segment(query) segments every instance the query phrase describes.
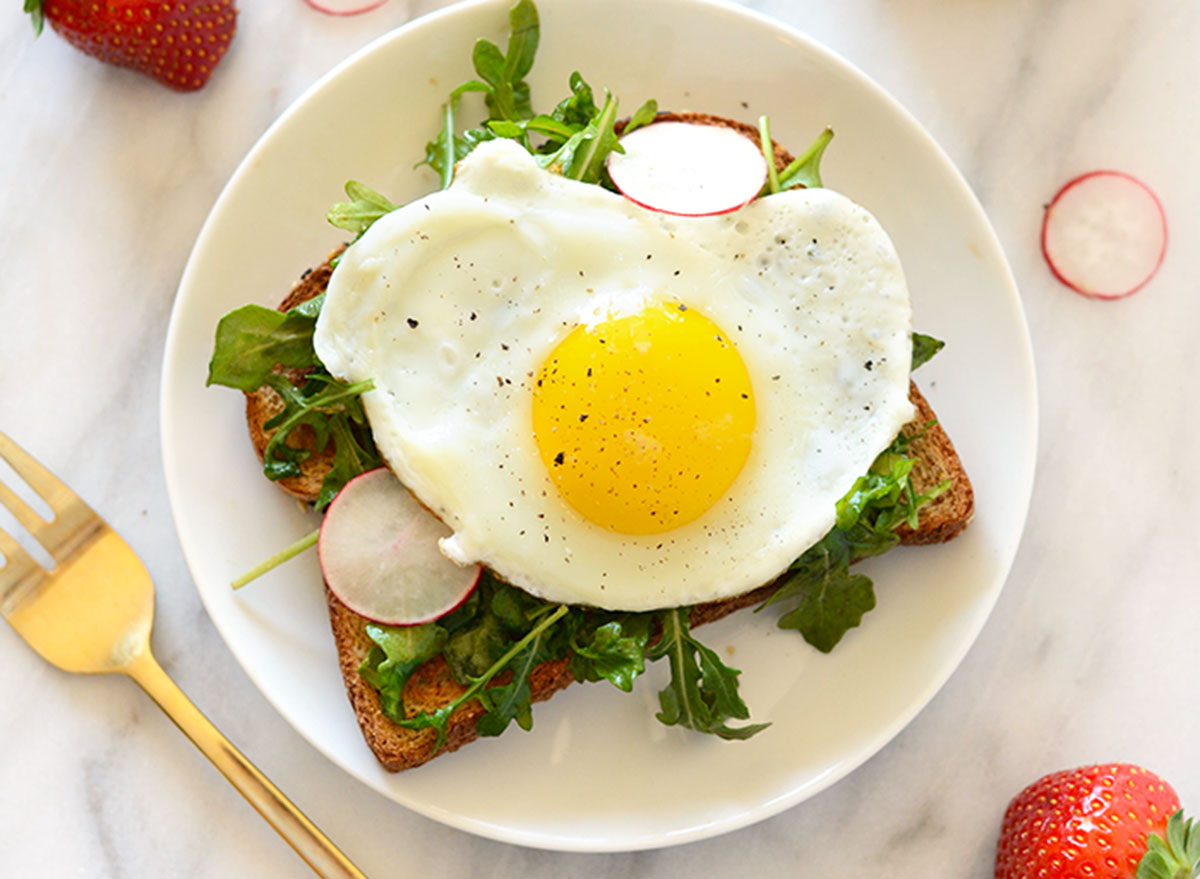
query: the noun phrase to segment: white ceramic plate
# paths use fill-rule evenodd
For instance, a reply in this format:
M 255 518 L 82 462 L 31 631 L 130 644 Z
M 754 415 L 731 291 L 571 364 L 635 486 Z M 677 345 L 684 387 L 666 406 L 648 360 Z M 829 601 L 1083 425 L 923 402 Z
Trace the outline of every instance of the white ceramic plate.
M 1031 352 L 1022 310 L 999 245 L 980 207 L 947 157 L 903 109 L 853 67 L 796 31 L 736 7 L 688 0 L 540 0 L 543 38 L 531 82 L 536 107 L 548 108 L 565 94 L 568 74 L 578 68 L 595 87 L 610 87 L 628 112 L 653 95 L 664 108 L 704 110 L 751 120 L 768 112 L 777 138 L 799 150 L 827 123 L 838 131 L 823 168 L 826 182 L 869 207 L 894 236 L 913 290 L 916 327 L 948 340 L 948 348 L 918 375 L 972 474 L 979 508 L 975 522 L 962 537 L 945 546 L 900 550 L 862 566 L 877 580 L 878 608 L 828 657 L 774 627 L 771 616 L 744 613 L 703 630 L 703 638 L 742 670 L 743 693 L 755 720 L 771 720 L 772 728 L 746 743 L 725 743 L 661 725 L 652 717 L 664 669 L 654 668 L 628 696 L 607 685 L 576 686 L 537 709 L 532 734 L 515 729 L 408 773 L 383 772 L 361 739 L 339 676 L 315 558 L 301 558 L 235 595 L 229 579 L 313 528 L 316 522 L 262 478 L 246 437 L 240 398 L 228 390 L 203 386 L 215 325 L 223 313 L 250 300 L 274 306 L 302 270 L 318 262 L 341 237 L 322 220 L 347 178 L 361 179 L 400 202 L 437 187 L 429 169 L 414 170 L 449 90 L 472 75 L 469 52 L 476 37 L 507 38 L 507 0 L 489 0 L 446 9 L 391 33 L 345 62 L 295 103 L 261 139 L 234 174 L 204 227 L 183 277 L 167 341 L 162 391 L 162 429 L 168 489 L 183 549 L 209 614 L 246 672 L 301 734 L 353 776 L 419 813 L 475 833 L 526 845 L 567 850 L 628 850 L 668 845 L 715 835 L 770 816 L 824 789 L 878 751 L 928 702 L 959 663 L 992 609 L 1018 545 L 1033 480 L 1036 410 Z

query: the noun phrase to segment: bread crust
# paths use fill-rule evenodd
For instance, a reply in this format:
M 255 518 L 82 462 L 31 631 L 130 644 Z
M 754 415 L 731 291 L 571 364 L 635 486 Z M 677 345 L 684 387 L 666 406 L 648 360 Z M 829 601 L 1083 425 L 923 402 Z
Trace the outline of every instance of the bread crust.
M 409 730 L 384 715 L 379 692 L 357 672 L 374 645 L 366 633 L 368 621 L 351 611 L 326 589 L 330 622 L 346 691 L 366 743 L 385 770 L 398 771 L 414 768 L 441 754 L 452 752 L 478 738 L 476 725 L 484 710 L 476 699 L 463 705 L 450 717 L 446 742 L 437 750 L 434 729 Z M 911 478 L 919 494 L 949 479 L 950 488 L 922 509 L 918 528 L 898 527 L 902 545 L 921 545 L 948 541 L 969 525 L 974 513 L 974 494 L 969 478 L 949 436 L 916 385 L 910 382 L 910 396 L 917 413 L 901 432 L 913 438 L 910 449 L 916 461 Z M 409 717 L 444 706 L 466 690 L 453 677 L 444 659 L 440 656 L 422 665 L 407 682 L 404 693 L 405 712 Z M 324 476 L 332 464 L 332 448 L 313 449 L 312 435 L 295 430 L 289 441 L 304 445 L 314 453 L 301 465 L 302 475 L 279 481 L 280 488 L 307 504 L 316 500 Z M 246 412 L 250 436 L 260 460 L 272 433 L 262 427 L 283 405 L 275 391 L 265 388 L 247 395 Z M 691 610 L 691 626 L 705 625 L 769 598 L 775 584 L 767 584 L 743 595 L 694 606 Z M 532 701 L 544 701 L 575 681 L 565 659 L 546 662 L 536 667 L 531 676 Z M 278 307 L 285 311 L 323 291 L 332 272 L 330 261 L 344 249 L 339 247 L 319 266 L 305 273 Z M 659 113 L 658 120 L 688 121 L 733 128 L 759 143 L 758 129 L 740 121 L 699 113 Z M 781 170 L 793 160 L 791 154 L 774 143 L 775 164 Z M 297 386 L 305 379 L 302 370 L 284 370 Z

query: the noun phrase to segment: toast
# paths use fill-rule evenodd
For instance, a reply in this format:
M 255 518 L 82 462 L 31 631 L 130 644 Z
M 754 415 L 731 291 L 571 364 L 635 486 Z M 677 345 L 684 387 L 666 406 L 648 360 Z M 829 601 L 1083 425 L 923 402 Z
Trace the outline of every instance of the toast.
M 409 730 L 384 715 L 379 693 L 358 673 L 373 644 L 366 633 L 367 621 L 348 609 L 327 589 L 327 603 L 340 666 L 349 699 L 367 744 L 383 767 L 392 772 L 416 767 L 443 753 L 453 751 L 477 738 L 476 724 L 484 709 L 476 700 L 464 704 L 450 718 L 446 740 L 439 749 L 434 729 Z M 922 508 L 917 528 L 904 525 L 897 529 L 902 544 L 917 545 L 944 542 L 958 535 L 969 523 L 975 510 L 972 485 L 949 437 L 916 385 L 910 382 L 910 398 L 917 410 L 914 418 L 901 432 L 913 438 L 909 451 L 916 460 L 911 481 L 919 494 L 949 479 L 951 487 Z M 411 716 L 446 705 L 466 689 L 455 680 L 441 656 L 423 664 L 409 679 L 404 691 L 404 710 Z M 278 481 L 284 491 L 307 504 L 315 501 L 333 458 L 331 449 L 316 449 L 313 434 L 297 430 L 287 440 L 312 452 L 302 465 L 300 475 Z M 251 439 L 260 459 L 272 433 L 262 426 L 282 405 L 276 393 L 266 386 L 246 396 L 246 415 Z M 775 584 L 769 584 L 730 599 L 700 604 L 691 609 L 692 627 L 716 621 L 740 609 L 762 603 L 771 595 Z M 543 701 L 575 681 L 566 659 L 543 662 L 531 674 L 532 701 Z M 330 260 L 341 252 L 339 247 L 319 266 L 305 273 L 278 307 L 283 312 L 323 291 L 331 274 Z M 745 123 L 705 114 L 660 114 L 660 119 L 700 122 L 733 128 L 758 142 L 758 131 Z M 775 161 L 782 170 L 793 158 L 776 144 Z M 303 370 L 284 371 L 295 384 L 302 383 Z

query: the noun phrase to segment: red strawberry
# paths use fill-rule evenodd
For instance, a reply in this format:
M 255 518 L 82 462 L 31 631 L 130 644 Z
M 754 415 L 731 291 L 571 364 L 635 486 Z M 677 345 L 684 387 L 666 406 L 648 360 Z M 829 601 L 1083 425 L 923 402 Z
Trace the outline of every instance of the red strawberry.
M 143 73 L 176 90 L 189 91 L 202 88 L 226 51 L 235 32 L 237 11 L 234 0 L 25 0 L 25 10 L 32 15 L 35 31 L 39 33 L 47 20 L 59 34 L 78 49 L 100 60 Z
M 1017 795 L 1007 807 L 997 848 L 995 879 L 1178 879 L 1195 877 L 1200 858 L 1200 824 L 1193 833 L 1191 820 L 1183 821 L 1175 791 L 1157 775 L 1130 764 L 1107 764 L 1059 772 L 1041 778 Z

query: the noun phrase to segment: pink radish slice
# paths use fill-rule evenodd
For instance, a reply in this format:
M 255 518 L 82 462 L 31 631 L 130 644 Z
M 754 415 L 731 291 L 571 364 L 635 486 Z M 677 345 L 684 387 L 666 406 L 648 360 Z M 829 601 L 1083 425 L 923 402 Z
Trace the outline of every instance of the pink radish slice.
M 317 10 L 330 15 L 341 16 L 352 16 L 372 10 L 384 4 L 388 0 L 304 0 L 308 5 Z
M 422 507 L 388 468 L 379 468 L 363 473 L 346 484 L 330 504 L 319 532 L 318 553 L 324 578 L 331 591 L 350 609 L 362 616 L 388 625 L 412 625 L 434 620 L 461 605 L 478 584 L 482 570 L 479 566 L 460 566 L 447 559 L 438 549 L 438 540 L 453 533 L 442 522 Z
M 648 209 L 683 216 L 701 216 L 731 212 L 752 201 L 762 188 L 767 177 L 766 162 L 756 142 L 731 129 L 713 125 L 665 121 L 639 128 L 619 140 L 625 153 L 612 152 L 607 161 L 608 172 L 614 184 L 627 198 Z
M 1041 246 L 1048 264 L 1057 278 L 1075 291 L 1090 297 L 1112 299 L 1129 295 L 1144 286 L 1155 273 L 1163 260 L 1167 238 L 1166 220 L 1161 204 L 1153 192 L 1139 180 L 1122 172 L 1101 169 L 1076 177 L 1060 189 L 1046 209 L 1042 227 Z

